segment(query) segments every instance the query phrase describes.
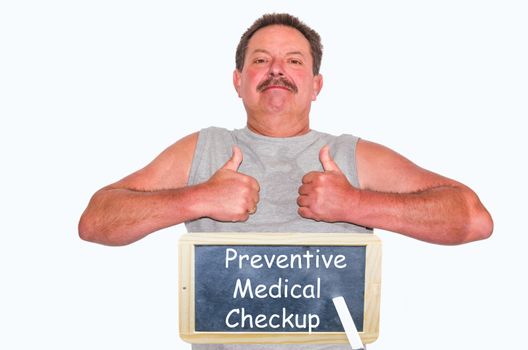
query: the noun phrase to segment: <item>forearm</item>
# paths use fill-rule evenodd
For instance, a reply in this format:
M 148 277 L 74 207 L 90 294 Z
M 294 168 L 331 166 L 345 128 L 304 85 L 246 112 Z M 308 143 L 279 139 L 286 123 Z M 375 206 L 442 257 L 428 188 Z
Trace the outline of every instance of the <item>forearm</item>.
M 378 228 L 400 233 L 424 241 L 441 244 L 460 244 L 489 237 L 494 227 L 490 216 L 477 197 L 469 188 L 462 186 L 453 186 L 447 185 L 412 193 L 383 193 L 364 190 L 360 191 L 356 209 L 349 212 L 349 221 L 368 227 Z
M 155 231 L 200 217 L 202 214 L 199 210 L 203 210 L 198 203 L 200 199 L 198 186 L 175 189 L 152 191 L 138 191 L 129 189 L 115 188 L 102 189 L 93 196 L 87 208 L 81 217 L 79 224 L 79 234 L 82 239 L 108 245 L 125 245 L 138 240 Z

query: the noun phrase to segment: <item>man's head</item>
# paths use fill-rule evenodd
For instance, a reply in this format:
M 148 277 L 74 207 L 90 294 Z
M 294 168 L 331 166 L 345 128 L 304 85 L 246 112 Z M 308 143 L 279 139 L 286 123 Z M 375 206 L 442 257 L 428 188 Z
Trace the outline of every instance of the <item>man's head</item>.
M 309 131 L 309 115 L 311 104 L 316 98 L 322 87 L 322 76 L 318 73 L 321 56 L 321 47 L 319 35 L 294 17 L 286 14 L 264 15 L 252 25 L 242 37 L 237 50 L 237 67 L 233 74 L 233 80 L 234 86 L 239 96 L 243 101 L 248 117 L 248 127 L 262 134 L 272 136 L 289 136 Z
M 245 62 L 246 54 L 249 42 L 252 37 L 258 30 L 271 25 L 281 25 L 291 27 L 299 31 L 306 39 L 309 43 L 313 62 L 312 70 L 314 75 L 318 75 L 319 73 L 322 57 L 322 52 L 323 48 L 319 34 L 314 30 L 305 24 L 296 17 L 289 14 L 283 13 L 279 14 L 276 13 L 272 14 L 265 14 L 254 22 L 246 31 L 242 36 L 237 47 L 235 61 L 236 59 L 236 69 L 242 71 Z

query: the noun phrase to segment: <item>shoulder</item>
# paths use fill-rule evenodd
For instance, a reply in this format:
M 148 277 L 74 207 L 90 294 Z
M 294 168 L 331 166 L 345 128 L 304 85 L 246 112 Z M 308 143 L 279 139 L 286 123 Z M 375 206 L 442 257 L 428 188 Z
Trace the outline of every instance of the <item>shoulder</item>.
M 379 163 L 385 161 L 403 161 L 404 159 L 401 155 L 389 148 L 383 145 L 370 141 L 363 139 L 359 139 L 357 143 L 356 150 L 357 148 L 356 155 L 358 161 L 365 165 L 371 165 Z
M 141 191 L 152 191 L 166 189 L 183 187 L 186 185 L 190 170 L 194 153 L 198 142 L 200 132 L 195 132 L 180 139 L 168 147 L 164 150 L 146 166 L 115 183 L 109 186 L 111 188 L 124 188 L 133 189 Z
M 319 133 L 322 140 L 324 140 L 324 143 L 329 145 L 331 154 L 333 157 L 337 157 L 340 155 L 346 156 L 344 157 L 355 164 L 357 159 L 355 159 L 357 151 L 356 151 L 358 144 L 361 139 L 355 135 L 349 134 L 334 135 L 322 133 Z
M 332 141 L 335 142 L 342 143 L 346 143 L 355 145 L 355 144 L 360 138 L 352 134 L 344 133 L 346 134 L 338 134 L 340 135 L 323 132 L 312 129 L 311 131 L 319 138 Z
M 218 137 L 231 135 L 234 132 L 225 128 L 213 126 L 209 126 L 211 127 L 204 128 L 199 131 L 198 134 L 202 136 L 214 137 Z
M 200 130 L 184 137 L 170 146 L 157 157 L 154 162 L 157 167 L 164 165 L 172 168 L 172 166 L 175 162 L 181 164 L 182 160 L 190 165 L 194 155 L 200 148 L 203 144 L 227 138 L 232 138 L 232 131 L 224 128 L 211 126 Z
M 312 129 L 311 131 L 315 136 L 316 139 L 321 143 L 329 145 L 331 154 L 338 152 L 347 152 L 354 151 L 357 143 L 360 138 L 354 135 L 350 134 L 342 134 L 338 135 L 320 131 Z

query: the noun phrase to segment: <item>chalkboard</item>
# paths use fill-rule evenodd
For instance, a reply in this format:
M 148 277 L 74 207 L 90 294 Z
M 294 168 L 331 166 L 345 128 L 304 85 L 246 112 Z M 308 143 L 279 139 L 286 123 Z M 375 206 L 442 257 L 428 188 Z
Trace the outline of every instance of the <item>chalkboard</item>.
M 339 332 L 344 331 L 332 301 L 333 297 L 344 296 L 359 332 L 363 329 L 364 283 L 366 246 L 317 247 L 291 246 L 195 246 L 195 327 L 197 331 L 223 331 L 240 332 L 256 330 L 275 332 L 279 331 L 292 332 L 306 331 L 327 332 Z M 255 324 L 255 319 L 259 314 L 264 316 L 259 324 Z
M 379 319 L 379 278 L 380 242 L 375 236 L 368 234 L 233 234 L 186 234 L 180 241 L 180 334 L 183 339 L 190 342 L 250 343 L 277 342 L 284 343 L 301 342 L 305 343 L 322 341 L 339 343 L 346 342 L 344 331 L 332 301 L 333 297 L 344 296 L 360 335 L 365 343 L 371 342 L 377 338 Z

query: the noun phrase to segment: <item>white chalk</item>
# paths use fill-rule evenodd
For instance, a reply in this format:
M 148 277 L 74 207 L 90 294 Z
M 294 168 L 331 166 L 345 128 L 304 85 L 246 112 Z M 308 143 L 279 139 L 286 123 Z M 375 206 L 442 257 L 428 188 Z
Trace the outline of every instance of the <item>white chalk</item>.
M 343 297 L 339 296 L 332 299 L 335 307 L 348 339 L 351 346 L 353 350 L 364 350 L 364 346 L 362 342 L 354 322 L 349 310 Z

